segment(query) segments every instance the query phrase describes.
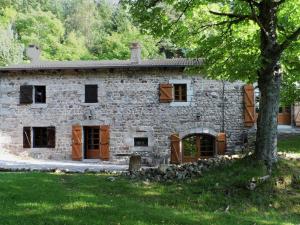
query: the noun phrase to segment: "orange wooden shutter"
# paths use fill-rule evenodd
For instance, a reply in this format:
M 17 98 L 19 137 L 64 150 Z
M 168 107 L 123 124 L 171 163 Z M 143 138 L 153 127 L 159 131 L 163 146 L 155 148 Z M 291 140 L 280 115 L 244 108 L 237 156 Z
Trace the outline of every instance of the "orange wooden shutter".
M 226 134 L 224 133 L 218 133 L 217 138 L 217 149 L 218 155 L 224 155 L 226 150 Z
M 252 127 L 255 123 L 255 110 L 254 93 L 254 89 L 253 85 L 245 85 L 244 88 L 244 123 L 246 127 Z
M 179 134 L 172 134 L 170 138 L 171 140 L 171 161 L 169 161 L 173 164 L 179 164 L 181 162 L 180 149 L 180 139 L 178 135 Z
M 172 102 L 173 98 L 173 85 L 171 84 L 160 84 L 159 87 L 159 101 L 162 103 L 167 103 Z
M 72 126 L 72 160 L 82 160 L 82 127 L 79 125 L 76 125 Z
M 294 106 L 294 110 L 295 124 L 297 127 L 300 127 L 300 104 Z
M 103 160 L 109 160 L 109 141 L 110 137 L 109 132 L 109 125 L 101 125 L 100 128 L 100 159 Z

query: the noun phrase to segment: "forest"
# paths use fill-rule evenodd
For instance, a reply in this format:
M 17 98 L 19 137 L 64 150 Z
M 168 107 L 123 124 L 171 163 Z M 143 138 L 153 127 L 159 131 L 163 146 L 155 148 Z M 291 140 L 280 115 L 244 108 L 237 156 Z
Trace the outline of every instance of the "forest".
M 128 11 L 115 2 L 102 0 L 97 1 L 91 0 L 0 0 L 0 66 L 21 63 L 24 59 L 23 53 L 25 48 L 30 44 L 37 44 L 42 50 L 42 58 L 45 60 L 90 60 L 113 59 L 129 59 L 129 47 L 130 42 L 139 41 L 143 47 L 142 53 L 144 58 L 160 58 L 157 45 L 158 40 L 149 35 L 143 34 L 139 30 L 137 25 L 134 24 Z

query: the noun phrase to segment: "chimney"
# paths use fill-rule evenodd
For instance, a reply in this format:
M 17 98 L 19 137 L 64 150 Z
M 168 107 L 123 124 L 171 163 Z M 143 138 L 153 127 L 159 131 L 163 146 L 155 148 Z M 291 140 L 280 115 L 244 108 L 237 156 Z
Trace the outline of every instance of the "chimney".
M 139 64 L 141 61 L 141 48 L 139 43 L 137 42 L 133 42 L 135 43 L 132 43 L 130 48 L 131 50 L 131 60 L 130 58 L 131 63 Z
M 26 56 L 30 59 L 31 63 L 36 63 L 40 60 L 40 56 L 41 52 L 39 47 L 36 45 L 31 44 L 31 46 L 30 44 L 26 50 Z

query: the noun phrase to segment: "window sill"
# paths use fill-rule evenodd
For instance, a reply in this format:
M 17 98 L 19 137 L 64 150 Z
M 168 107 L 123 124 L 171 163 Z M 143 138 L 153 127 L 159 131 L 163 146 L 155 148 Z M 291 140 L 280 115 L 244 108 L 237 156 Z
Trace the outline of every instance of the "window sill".
M 31 108 L 47 108 L 48 106 L 48 104 L 46 103 L 33 103 L 32 105 L 31 103 Z
M 170 106 L 178 107 L 183 106 L 190 106 L 190 102 L 172 102 L 171 101 Z

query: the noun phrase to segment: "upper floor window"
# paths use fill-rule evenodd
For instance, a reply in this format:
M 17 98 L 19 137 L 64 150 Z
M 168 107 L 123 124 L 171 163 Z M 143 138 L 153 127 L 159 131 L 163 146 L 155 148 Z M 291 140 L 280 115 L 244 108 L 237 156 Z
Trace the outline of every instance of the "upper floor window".
M 169 80 L 169 83 L 164 83 L 159 85 L 159 102 L 162 103 L 170 103 L 171 106 L 188 106 L 191 104 L 193 95 L 193 90 L 191 82 L 191 80 L 185 79 L 172 80 Z
M 97 103 L 98 101 L 98 86 L 96 85 L 85 85 L 85 103 Z
M 20 87 L 20 104 L 24 104 L 41 103 L 46 103 L 46 86 L 39 86 L 27 85 L 23 85 L 21 86 Z
M 187 100 L 187 84 L 174 84 L 174 101 L 182 102 L 186 102 Z

